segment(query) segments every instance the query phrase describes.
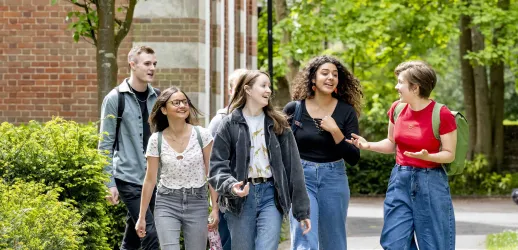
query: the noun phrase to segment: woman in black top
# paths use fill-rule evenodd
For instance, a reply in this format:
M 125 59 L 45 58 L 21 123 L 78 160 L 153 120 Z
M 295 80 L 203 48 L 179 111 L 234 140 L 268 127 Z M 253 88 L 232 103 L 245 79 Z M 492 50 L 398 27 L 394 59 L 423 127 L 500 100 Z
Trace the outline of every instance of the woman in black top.
M 328 56 L 319 56 L 311 60 L 302 72 L 298 74 L 294 81 L 293 86 L 292 102 L 288 103 L 284 109 L 294 130 L 296 140 L 304 170 L 306 186 L 310 199 L 310 217 L 313 224 L 312 231 L 303 236 L 296 220 L 291 220 L 292 249 L 347 249 L 346 234 L 346 219 L 350 193 L 345 164 L 355 165 L 358 161 L 360 156 L 359 150 L 345 141 L 353 133 L 359 132 L 358 117 L 360 113 L 361 99 L 363 95 L 359 81 L 335 58 Z M 298 106 L 301 112 L 295 112 Z

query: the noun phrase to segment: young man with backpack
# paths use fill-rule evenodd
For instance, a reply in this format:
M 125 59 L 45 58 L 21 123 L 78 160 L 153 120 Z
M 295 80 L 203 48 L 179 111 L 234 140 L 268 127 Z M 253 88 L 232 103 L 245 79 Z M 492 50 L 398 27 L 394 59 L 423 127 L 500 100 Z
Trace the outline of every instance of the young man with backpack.
M 125 79 L 104 98 L 101 109 L 101 117 L 100 132 L 104 134 L 98 148 L 109 157 L 109 163 L 104 170 L 109 174 L 110 180 L 107 184 L 110 193 L 105 197 L 113 205 L 119 204 L 119 196 L 127 208 L 126 228 L 120 250 L 133 249 L 159 249 L 159 245 L 152 212 L 155 197 L 153 192 L 152 203 L 146 214 L 147 222 L 147 233 L 145 237 L 139 238 L 135 230 L 135 222 L 138 220 L 142 187 L 146 171 L 146 163 L 145 152 L 151 132 L 148 120 L 149 115 L 160 93 L 158 89 L 153 88 L 150 83 L 153 82 L 157 61 L 154 50 L 147 46 L 137 46 L 132 48 L 128 55 L 128 61 L 131 73 L 130 77 Z
M 392 170 L 384 203 L 384 225 L 382 230 L 380 242 L 383 249 L 414 249 L 429 250 L 435 249 L 450 250 L 455 250 L 455 218 L 447 175 L 461 173 L 463 168 L 467 150 L 469 134 L 467 122 L 459 113 L 450 111 L 447 107 L 432 100 L 429 97 L 436 84 L 437 78 L 434 70 L 424 62 L 418 61 L 409 61 L 401 64 L 394 70 L 398 81 L 395 88 L 399 94 L 400 100 L 393 103 L 388 113 L 389 120 L 388 137 L 380 142 L 369 142 L 360 136 L 353 133 L 353 138 L 347 141 L 361 149 L 389 154 L 396 153 L 396 164 Z
M 225 209 L 220 207 L 220 212 L 219 216 L 220 220 L 218 227 L 218 229 L 220 236 L 223 250 L 231 250 L 231 241 L 230 234 L 227 223 L 224 216 Z M 215 137 L 220 126 L 222 120 L 228 113 L 228 107 L 218 110 L 216 114 L 212 119 L 209 124 L 208 128 L 211 133 L 213 137 Z M 228 77 L 228 92 L 229 96 L 232 96 L 234 92 L 235 82 L 238 78 L 246 72 L 246 69 L 237 69 Z

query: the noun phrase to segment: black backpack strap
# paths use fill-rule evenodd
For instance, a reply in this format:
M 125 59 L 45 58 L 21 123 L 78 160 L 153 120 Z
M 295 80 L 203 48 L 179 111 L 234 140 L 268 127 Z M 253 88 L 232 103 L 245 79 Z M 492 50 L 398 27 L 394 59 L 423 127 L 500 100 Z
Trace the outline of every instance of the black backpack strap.
M 124 109 L 125 109 L 125 100 L 124 95 L 123 93 L 119 91 L 119 87 L 117 87 L 115 88 L 118 94 L 118 102 L 116 126 L 115 138 L 113 146 L 113 149 L 116 149 L 118 152 L 119 150 L 119 140 L 120 126 L 122 121 Z
M 295 111 L 294 111 L 292 119 L 291 128 L 294 135 L 298 127 L 301 127 L 302 129 L 302 125 L 301 121 L 300 123 L 302 110 L 301 103 L 302 105 L 301 101 L 296 101 Z

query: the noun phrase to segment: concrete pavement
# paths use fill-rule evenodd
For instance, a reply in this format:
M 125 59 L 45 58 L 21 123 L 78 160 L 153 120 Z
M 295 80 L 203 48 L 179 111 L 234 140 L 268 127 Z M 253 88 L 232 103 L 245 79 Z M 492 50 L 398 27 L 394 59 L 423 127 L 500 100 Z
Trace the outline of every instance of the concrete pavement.
M 469 199 L 454 199 L 454 206 L 456 222 L 456 250 L 472 250 L 485 249 L 485 239 L 488 234 L 499 233 L 505 230 L 518 230 L 518 206 L 513 203 L 510 197 L 505 199 L 501 198 Z M 383 198 L 366 198 L 352 197 L 350 203 L 348 213 L 347 225 L 348 235 L 348 250 L 354 250 L 381 249 L 379 242 L 379 238 L 383 222 Z M 279 250 L 288 250 L 290 245 L 288 240 L 279 245 Z

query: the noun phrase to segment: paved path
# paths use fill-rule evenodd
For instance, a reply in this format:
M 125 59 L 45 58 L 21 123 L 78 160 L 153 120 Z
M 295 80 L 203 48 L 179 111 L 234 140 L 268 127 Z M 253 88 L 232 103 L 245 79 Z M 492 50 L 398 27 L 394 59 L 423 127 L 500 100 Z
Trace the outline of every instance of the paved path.
M 456 242 L 456 250 L 472 250 L 485 249 L 485 240 L 487 235 L 493 233 L 499 233 L 505 230 L 518 230 L 518 206 L 514 204 L 510 198 L 506 199 L 486 199 L 454 199 L 454 205 L 456 221 L 456 229 L 457 233 Z M 376 250 L 381 249 L 379 242 L 379 237 L 383 223 L 383 198 L 364 198 L 352 197 L 348 212 L 347 226 L 348 234 L 348 250 Z M 281 243 L 278 250 L 288 250 L 290 245 L 289 240 Z

